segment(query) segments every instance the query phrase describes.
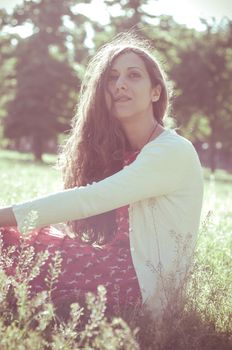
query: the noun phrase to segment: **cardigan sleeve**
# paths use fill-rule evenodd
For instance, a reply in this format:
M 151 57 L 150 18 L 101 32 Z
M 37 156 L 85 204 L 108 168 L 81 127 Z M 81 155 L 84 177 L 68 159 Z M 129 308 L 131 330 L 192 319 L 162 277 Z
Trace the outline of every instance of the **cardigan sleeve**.
M 200 164 L 196 153 L 191 143 L 180 136 L 176 135 L 175 137 L 171 137 L 169 142 L 162 140 L 148 143 L 141 151 L 134 162 L 113 175 L 98 182 L 93 183 L 83 187 L 68 189 L 23 203 L 12 206 L 19 230 L 23 232 L 28 230 L 27 223 L 32 216 L 32 224 L 30 221 L 30 229 L 67 221 L 80 219 L 103 213 L 147 198 L 165 195 L 178 190 L 189 177 L 194 176 L 201 177 Z

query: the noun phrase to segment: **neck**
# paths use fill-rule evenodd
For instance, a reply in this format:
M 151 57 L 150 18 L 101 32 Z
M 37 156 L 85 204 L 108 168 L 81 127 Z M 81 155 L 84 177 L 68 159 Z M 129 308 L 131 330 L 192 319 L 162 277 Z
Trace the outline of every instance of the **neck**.
M 141 125 L 141 120 L 137 123 L 133 122 L 134 123 L 128 123 L 123 125 L 123 128 L 130 145 L 132 150 L 136 150 L 140 149 L 146 144 L 157 137 L 161 132 L 162 132 L 163 128 L 160 124 L 158 124 L 156 120 L 152 119 L 148 124 L 148 122 Z

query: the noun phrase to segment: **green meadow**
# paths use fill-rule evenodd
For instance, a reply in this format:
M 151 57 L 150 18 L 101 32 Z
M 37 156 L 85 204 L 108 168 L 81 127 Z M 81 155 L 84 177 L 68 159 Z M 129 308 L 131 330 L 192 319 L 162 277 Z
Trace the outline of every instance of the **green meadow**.
M 208 170 L 204 168 L 205 186 L 201 225 L 197 246 L 193 272 L 187 284 L 185 295 L 186 300 L 180 316 L 167 321 L 168 329 L 163 325 L 161 337 L 157 329 L 148 331 L 138 320 L 136 333 L 135 325 L 128 323 L 133 332 L 124 337 L 121 343 L 105 341 L 98 346 L 96 342 L 94 347 L 88 346 L 76 348 L 95 349 L 158 349 L 162 350 L 189 349 L 205 350 L 214 349 L 226 350 L 232 349 L 231 335 L 232 331 L 232 175 L 218 169 L 214 175 L 210 175 Z M 0 206 L 11 204 L 56 191 L 62 188 L 62 182 L 60 173 L 55 167 L 56 156 L 44 155 L 44 163 L 34 163 L 32 155 L 9 151 L 0 151 Z M 56 348 L 75 349 L 74 343 L 66 343 L 67 337 L 60 340 L 59 347 L 56 342 Z M 113 338 L 118 337 L 117 332 L 112 333 L 110 329 L 114 326 L 108 324 L 108 331 Z M 9 324 L 5 330 L 9 331 L 11 342 L 17 349 L 17 342 L 12 341 L 13 337 L 9 330 Z M 136 338 L 141 347 L 136 346 L 132 339 L 128 341 L 129 337 Z M 0 328 L 2 327 L 1 318 L 4 310 L 0 307 Z M 40 348 L 53 349 L 53 345 L 48 345 Z M 10 345 L 1 347 L 1 349 L 11 349 Z M 29 349 L 31 345 L 25 345 L 22 349 Z M 21 342 L 23 345 L 25 340 L 22 336 Z M 124 340 L 123 347 L 119 346 Z

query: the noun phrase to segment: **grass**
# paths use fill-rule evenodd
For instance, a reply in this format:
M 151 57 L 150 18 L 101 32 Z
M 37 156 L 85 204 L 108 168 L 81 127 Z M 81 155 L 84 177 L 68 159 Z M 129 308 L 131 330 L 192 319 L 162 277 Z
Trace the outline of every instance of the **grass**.
M 16 151 L 0 151 L 0 171 L 1 191 L 0 204 L 6 203 L 10 204 L 43 195 L 43 194 L 50 193 L 62 188 L 61 185 L 61 177 L 58 171 L 54 167 L 56 159 L 55 155 L 44 155 L 44 163 L 35 163 L 31 154 L 15 152 Z
M 136 343 L 131 340 L 134 336 L 140 345 L 140 349 L 169 350 L 210 350 L 214 349 L 227 350 L 232 349 L 232 259 L 231 255 L 232 249 L 232 208 L 231 204 L 232 192 L 232 175 L 222 171 L 216 171 L 213 177 L 205 168 L 205 187 L 204 204 L 202 214 L 202 223 L 196 253 L 193 272 L 187 284 L 184 300 L 177 302 L 178 307 L 175 314 L 168 312 L 164 315 L 162 322 L 158 325 L 151 322 L 148 315 L 139 315 L 136 320 L 125 319 L 134 332 L 138 328 L 137 335 L 126 330 L 123 348 L 117 345 L 117 332 L 112 332 L 112 324 L 104 321 L 109 334 L 114 337 L 115 343 L 109 341 L 101 343 L 100 349 L 136 349 Z M 61 178 L 57 170 L 53 167 L 55 160 L 54 156 L 46 155 L 44 164 L 33 162 L 31 155 L 8 151 L 0 151 L 0 180 L 1 186 L 0 205 L 9 204 L 25 200 L 36 196 L 55 191 L 61 188 Z M 54 333 L 54 325 L 51 332 L 62 349 L 76 349 L 67 346 L 66 340 Z M 96 344 L 99 344 L 103 334 L 101 330 L 95 338 Z M 34 339 L 44 336 L 36 333 Z M 4 334 L 10 331 L 8 327 Z M 85 349 L 91 349 L 89 344 Z M 27 349 L 26 345 L 21 349 Z M 93 348 L 99 349 L 97 345 Z

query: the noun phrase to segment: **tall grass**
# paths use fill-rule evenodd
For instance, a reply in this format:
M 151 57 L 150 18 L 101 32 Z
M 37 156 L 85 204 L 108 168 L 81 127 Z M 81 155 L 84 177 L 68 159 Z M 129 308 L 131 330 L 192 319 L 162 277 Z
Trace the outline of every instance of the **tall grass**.
M 98 287 L 98 295 L 87 293 L 86 298 L 87 310 L 85 310 L 77 302 L 70 305 L 69 317 L 64 321 L 57 312 L 57 308 L 52 301 L 51 296 L 51 292 L 58 278 L 61 271 L 61 257 L 58 251 L 54 256 L 52 263 L 50 263 L 46 278 L 45 278 L 47 289 L 32 296 L 30 281 L 37 277 L 43 264 L 45 263 L 48 257 L 48 251 L 40 252 L 36 256 L 33 247 L 29 246 L 23 241 L 19 249 L 19 255 L 16 259 L 15 251 L 12 247 L 3 249 L 3 240 L 0 240 L 0 346 L 1 350 L 30 349 L 36 350 L 49 349 L 60 350 L 93 349 L 105 350 L 112 349 L 138 349 L 137 341 L 134 338 L 134 334 L 123 320 L 119 318 L 115 318 L 110 321 L 106 319 L 105 314 L 106 290 L 101 286 Z M 83 315 L 89 311 L 84 323 L 82 321 Z M 9 270 L 14 269 L 14 274 L 9 274 Z
M 39 272 L 40 267 L 47 258 L 46 254 L 32 258 L 33 254 L 29 247 L 23 247 L 24 254 L 14 264 L 24 266 L 23 271 L 18 269 L 18 275 L 10 276 L 6 272 L 13 263 L 14 250 L 1 252 L 0 276 L 0 349 L 7 349 L 104 349 L 185 350 L 210 350 L 214 349 L 227 350 L 232 349 L 232 234 L 232 208 L 231 204 L 232 192 L 232 176 L 218 170 L 214 178 L 205 170 L 205 194 L 201 228 L 197 244 L 193 269 L 183 289 L 179 293 L 172 306 L 165 310 L 159 321 L 153 321 L 145 310 L 132 311 L 113 319 L 104 315 L 105 301 L 105 290 L 100 287 L 98 296 L 88 295 L 86 310 L 78 304 L 78 300 L 69 306 L 69 316 L 65 320 L 60 317 L 50 297 L 52 278 L 57 278 L 60 271 L 55 260 L 50 267 L 47 278 L 47 290 L 32 297 L 30 293 L 29 281 Z M 0 180 L 1 186 L 0 205 L 21 201 L 60 189 L 61 181 L 59 174 L 52 166 L 55 159 L 51 157 L 46 156 L 46 164 L 35 164 L 30 156 L 11 152 L 1 151 L 0 156 Z M 24 263 L 20 263 L 20 259 L 25 259 Z

